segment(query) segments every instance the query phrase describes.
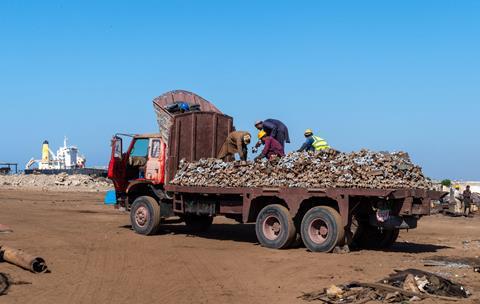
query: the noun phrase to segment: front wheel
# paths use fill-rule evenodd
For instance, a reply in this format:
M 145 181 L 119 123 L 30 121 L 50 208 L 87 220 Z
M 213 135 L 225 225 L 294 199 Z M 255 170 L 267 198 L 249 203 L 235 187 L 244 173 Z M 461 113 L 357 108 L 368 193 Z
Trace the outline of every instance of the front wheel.
M 136 198 L 131 208 L 130 215 L 131 224 L 134 231 L 139 234 L 146 235 L 150 235 L 155 234 L 158 230 L 160 223 L 160 207 L 156 200 L 149 196 L 142 196 L 137 198 Z
M 275 249 L 283 249 L 288 247 L 295 239 L 296 235 L 296 231 L 293 220 L 288 209 L 281 205 L 277 204 L 265 206 L 257 216 L 256 226 L 255 226 L 257 238 L 261 245 L 264 247 Z
M 340 215 L 335 209 L 325 206 L 317 206 L 319 207 L 314 207 L 307 212 L 303 218 L 301 225 L 301 233 L 304 244 L 311 252 L 330 252 L 339 244 L 343 241 L 345 233 Z

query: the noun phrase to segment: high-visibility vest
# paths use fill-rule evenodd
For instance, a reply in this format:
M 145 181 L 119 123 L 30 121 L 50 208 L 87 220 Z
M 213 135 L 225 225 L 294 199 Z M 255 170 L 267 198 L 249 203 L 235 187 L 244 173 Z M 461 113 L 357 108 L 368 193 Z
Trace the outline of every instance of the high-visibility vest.
M 312 144 L 312 145 L 316 151 L 318 151 L 330 148 L 330 147 L 327 142 L 323 139 L 317 136 L 313 136 L 314 141 Z

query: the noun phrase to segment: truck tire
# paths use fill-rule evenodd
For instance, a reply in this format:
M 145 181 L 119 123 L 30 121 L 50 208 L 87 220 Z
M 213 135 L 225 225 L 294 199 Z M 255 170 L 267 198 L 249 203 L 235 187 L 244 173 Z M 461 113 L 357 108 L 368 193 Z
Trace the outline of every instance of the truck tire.
M 187 227 L 189 231 L 196 232 L 204 232 L 208 230 L 212 224 L 213 220 L 212 216 L 205 215 L 187 214 L 184 219 Z
M 361 226 L 361 230 L 354 237 L 353 241 L 356 246 L 360 248 L 373 250 L 386 249 L 390 248 L 396 241 L 399 235 L 399 229 L 386 230 L 386 229 L 381 230 L 377 227 L 372 226 L 366 223 Z
M 310 209 L 304 216 L 301 225 L 301 233 L 304 244 L 311 252 L 331 252 L 338 244 L 344 240 L 345 232 L 340 215 L 335 209 L 325 206 L 318 206 Z
M 255 228 L 258 241 L 264 247 L 275 249 L 281 249 L 288 248 L 291 243 L 295 240 L 296 234 L 295 226 L 292 218 L 287 208 L 278 204 L 273 204 L 265 207 L 258 214 Z
M 144 235 L 151 235 L 156 234 L 160 225 L 160 207 L 156 200 L 149 196 L 142 196 L 135 199 L 130 211 L 130 218 L 132 227 L 136 233 Z

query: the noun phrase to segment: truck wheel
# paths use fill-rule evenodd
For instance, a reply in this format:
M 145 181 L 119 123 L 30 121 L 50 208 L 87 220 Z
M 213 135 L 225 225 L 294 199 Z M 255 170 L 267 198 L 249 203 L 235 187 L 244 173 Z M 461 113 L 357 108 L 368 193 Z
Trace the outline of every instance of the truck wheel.
M 288 247 L 295 239 L 296 231 L 293 220 L 288 209 L 281 205 L 277 204 L 273 204 L 265 207 L 261 210 L 257 217 L 255 229 L 258 240 L 263 247 L 278 249 L 283 249 Z
M 339 213 L 333 208 L 325 206 L 317 206 L 319 207 L 314 207 L 307 212 L 303 218 L 301 225 L 301 233 L 304 244 L 311 252 L 331 252 L 337 245 L 337 244 L 343 241 L 345 233 Z
M 137 198 L 136 198 L 131 208 L 130 214 L 130 218 L 132 227 L 136 233 L 144 235 L 150 235 L 155 234 L 158 230 L 160 223 L 160 207 L 156 200 L 149 196 L 142 196 Z
M 187 214 L 185 217 L 185 223 L 188 229 L 189 230 L 195 232 L 203 232 L 208 230 L 212 224 L 213 220 L 213 217 L 206 215 Z

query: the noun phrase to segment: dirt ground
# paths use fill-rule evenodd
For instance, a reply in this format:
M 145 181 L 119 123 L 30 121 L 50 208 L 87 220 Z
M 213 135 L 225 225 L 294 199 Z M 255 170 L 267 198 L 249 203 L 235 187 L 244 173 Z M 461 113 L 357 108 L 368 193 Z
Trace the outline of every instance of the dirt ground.
M 340 284 L 354 280 L 368 282 L 377 281 L 397 269 L 417 268 L 443 274 L 467 286 L 474 296 L 460 303 L 480 303 L 480 274 L 468 268 L 424 267 L 423 260 L 433 256 L 460 257 L 478 257 L 480 253 L 480 216 L 472 219 L 446 217 L 439 215 L 427 217 L 421 220 L 418 229 L 401 233 L 398 243 L 389 251 L 359 251 L 346 254 L 326 254 L 310 253 L 304 248 L 284 250 L 272 250 L 263 248 L 257 244 L 253 225 L 241 225 L 219 217 L 209 232 L 196 236 L 188 235 L 182 224 L 167 224 L 160 235 L 149 237 L 137 235 L 130 230 L 128 215 L 102 204 L 102 193 L 56 193 L 0 190 L 0 223 L 10 226 L 15 232 L 0 235 L 0 243 L 40 255 L 45 258 L 51 270 L 49 274 L 33 274 L 6 263 L 0 263 L 0 272 L 8 273 L 14 280 L 31 282 L 31 285 L 14 285 L 6 296 L 0 296 L 0 303 L 197 303 L 307 303 L 297 298 L 304 292 L 316 291 L 334 284 Z M 421 303 L 435 303 L 430 300 Z

